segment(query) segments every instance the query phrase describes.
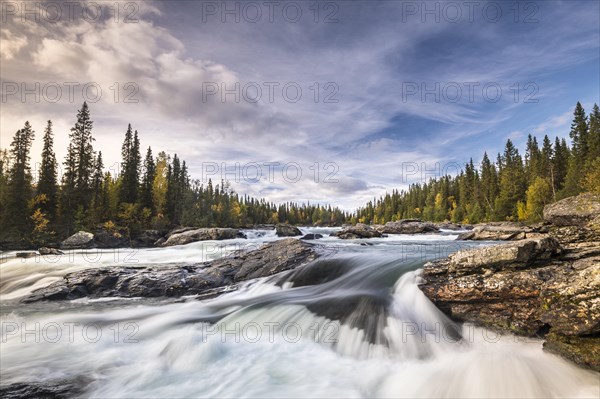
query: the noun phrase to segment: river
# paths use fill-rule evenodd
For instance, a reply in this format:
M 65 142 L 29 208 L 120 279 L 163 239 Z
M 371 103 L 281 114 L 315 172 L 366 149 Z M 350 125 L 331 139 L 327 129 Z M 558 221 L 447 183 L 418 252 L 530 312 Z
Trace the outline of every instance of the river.
M 334 229 L 303 227 L 303 233 L 321 233 L 326 237 L 316 241 L 322 256 L 305 267 L 268 278 L 250 281 L 216 298 L 200 300 L 191 297 L 163 299 L 110 298 L 23 304 L 18 301 L 36 289 L 50 284 L 70 272 L 87 268 L 129 264 L 178 264 L 195 263 L 224 256 L 239 248 L 256 248 L 262 243 L 277 239 L 273 231 L 247 230 L 248 239 L 202 242 L 169 248 L 74 251 L 59 257 L 14 258 L 14 252 L 3 252 L 0 266 L 1 384 L 73 381 L 83 387 L 82 397 L 102 398 L 183 397 L 479 397 L 598 397 L 600 386 L 598 374 L 580 368 L 556 356 L 544 352 L 540 340 L 498 334 L 471 325 L 453 323 L 419 291 L 420 267 L 427 261 L 439 258 L 466 246 L 491 244 L 454 241 L 456 232 L 427 235 L 399 235 L 367 240 L 341 240 L 327 235 Z

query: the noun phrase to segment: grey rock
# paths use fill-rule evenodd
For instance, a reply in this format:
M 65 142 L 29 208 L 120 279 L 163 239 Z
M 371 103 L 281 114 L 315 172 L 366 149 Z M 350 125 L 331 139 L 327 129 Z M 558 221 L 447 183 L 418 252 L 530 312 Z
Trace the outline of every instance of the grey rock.
M 297 228 L 297 227 L 285 224 L 280 224 L 276 226 L 276 232 L 277 236 L 282 237 L 292 237 L 302 235 L 301 231 Z
M 361 239 L 368 238 L 381 237 L 384 235 L 372 227 L 361 223 L 359 223 L 354 226 L 347 226 L 343 228 L 339 231 L 331 234 L 331 236 L 335 236 L 341 239 Z
M 320 239 L 324 237 L 320 234 L 316 234 L 311 233 L 307 234 L 300 238 L 303 240 L 309 240 Z
M 594 219 L 600 216 L 600 195 L 589 193 L 585 193 L 580 195 L 564 199 L 544 207 L 543 215 L 545 221 L 549 222 L 556 226 L 583 226 Z
M 166 241 L 159 245 L 163 247 L 178 245 L 182 245 L 194 242 L 208 240 L 219 240 L 239 238 L 238 237 L 244 236 L 239 230 L 230 228 L 210 228 L 188 229 L 187 228 L 182 231 L 178 230 L 171 232 Z
M 439 228 L 430 222 L 424 222 L 420 220 L 416 219 L 406 219 L 398 221 L 388 222 L 385 225 L 376 227 L 377 231 L 384 234 L 412 234 L 435 233 L 439 232 Z
M 18 258 L 31 258 L 36 256 L 38 254 L 35 252 L 18 252 L 14 255 Z
M 313 245 L 296 239 L 289 238 L 266 244 L 260 248 L 252 251 L 238 251 L 227 257 L 210 262 L 195 265 L 119 266 L 84 270 L 67 274 L 62 280 L 35 291 L 23 301 L 32 302 L 43 300 L 67 300 L 85 297 L 178 297 L 184 295 L 213 295 L 220 288 L 232 285 L 240 281 L 269 276 L 283 271 L 290 270 L 315 259 L 319 256 Z
M 66 240 L 62 241 L 61 246 L 62 249 L 79 249 L 92 248 L 94 241 L 94 234 L 87 232 L 83 231 L 79 231 L 66 239 Z

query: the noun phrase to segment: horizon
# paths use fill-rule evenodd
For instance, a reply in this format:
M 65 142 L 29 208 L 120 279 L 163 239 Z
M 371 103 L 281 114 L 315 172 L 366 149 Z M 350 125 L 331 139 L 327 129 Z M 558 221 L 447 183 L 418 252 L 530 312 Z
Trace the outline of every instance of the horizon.
M 107 170 L 119 166 L 122 140 L 128 123 L 139 132 L 143 151 L 151 145 L 155 156 L 160 150 L 186 161 L 192 178 L 230 181 L 235 192 L 278 204 L 286 202 L 328 204 L 350 212 L 385 193 L 408 188 L 408 184 L 444 175 L 472 159 L 478 164 L 485 150 L 492 160 L 510 137 L 522 154 L 527 135 L 568 138 L 575 103 L 580 100 L 587 113 L 599 98 L 598 11 L 598 2 L 536 2 L 514 3 L 482 2 L 488 14 L 462 9 L 458 21 L 447 4 L 416 2 L 381 2 L 376 5 L 359 2 L 331 2 L 312 4 L 287 2 L 287 14 L 262 10 L 262 19 L 252 23 L 252 9 L 237 3 L 202 2 L 192 3 L 184 10 L 179 2 L 119 2 L 119 12 L 103 3 L 95 20 L 75 7 L 72 20 L 57 18 L 48 1 L 31 9 L 18 2 L 2 4 L 2 98 L 0 148 L 7 148 L 15 131 L 28 119 L 36 132 L 32 153 L 32 166 L 40 161 L 42 133 L 47 119 L 54 122 L 56 156 L 62 166 L 70 131 L 81 103 L 88 99 L 94 124 L 94 149 L 103 153 Z M 296 4 L 302 10 L 296 21 L 290 4 Z M 296 102 L 293 95 L 299 87 L 303 95 Z M 500 18 L 491 18 L 499 6 L 502 10 Z M 258 165 L 262 179 L 255 183 Z M 94 89 L 100 89 L 102 95 L 94 97 Z

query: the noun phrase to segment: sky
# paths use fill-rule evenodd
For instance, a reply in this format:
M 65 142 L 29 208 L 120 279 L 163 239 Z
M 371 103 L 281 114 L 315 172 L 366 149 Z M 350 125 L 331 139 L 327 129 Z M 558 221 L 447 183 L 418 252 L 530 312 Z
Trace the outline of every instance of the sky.
M 84 100 L 88 102 L 94 122 L 94 149 L 102 151 L 106 168 L 118 174 L 121 144 L 129 122 L 139 133 L 142 147 L 177 155 L 187 162 L 192 178 L 229 181 L 236 192 L 279 202 L 329 203 L 350 211 L 391 190 L 458 170 L 471 156 L 476 164 L 486 150 L 493 160 L 509 137 L 522 151 L 528 134 L 568 137 L 574 104 L 579 100 L 587 111 L 600 99 L 600 2 L 596 1 L 376 1 L 263 1 L 251 2 L 191 1 L 92 1 L 79 3 L 55 1 L 1 1 L 0 54 L 0 147 L 7 149 L 16 130 L 29 120 L 36 132 L 31 163 L 39 162 L 46 120 L 53 120 L 56 156 L 63 161 L 68 143 L 68 133 Z

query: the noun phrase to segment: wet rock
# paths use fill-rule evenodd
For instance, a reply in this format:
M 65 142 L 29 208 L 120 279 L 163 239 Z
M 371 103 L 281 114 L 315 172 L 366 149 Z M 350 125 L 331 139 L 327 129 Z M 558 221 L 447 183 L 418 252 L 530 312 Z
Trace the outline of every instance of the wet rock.
M 35 252 L 18 252 L 14 255 L 18 258 L 31 258 L 36 256 L 38 254 Z
M 166 241 L 159 245 L 163 247 L 178 245 L 182 245 L 194 242 L 208 240 L 221 240 L 239 238 L 244 236 L 238 229 L 228 228 L 205 228 L 193 229 L 185 228 L 171 232 Z
M 361 223 L 359 223 L 354 226 L 346 226 L 341 230 L 337 232 L 332 233 L 331 236 L 337 237 L 341 239 L 359 239 L 368 238 L 381 237 L 384 235 L 372 227 Z
M 574 362 L 600 372 L 600 335 L 592 336 L 567 336 L 551 333 L 545 337 L 546 339 L 543 345 L 544 349 L 548 351 L 562 356 Z
M 42 255 L 62 255 L 65 253 L 64 252 L 56 248 L 42 247 L 38 249 L 39 254 Z
M 87 232 L 83 231 L 79 231 L 61 242 L 61 249 L 84 249 L 93 247 L 94 241 L 94 234 Z
M 469 225 L 460 224 L 447 222 L 441 222 L 439 223 L 435 223 L 435 226 L 439 229 L 450 230 L 454 231 L 463 230 L 468 230 L 473 228 L 473 226 Z
M 311 233 L 307 234 L 300 238 L 303 240 L 310 240 L 319 239 L 323 238 L 323 235 L 319 234 L 316 234 Z
M 313 245 L 299 240 L 290 238 L 266 244 L 260 248 L 252 251 L 238 251 L 230 256 L 210 262 L 194 265 L 120 266 L 83 270 L 65 275 L 63 279 L 44 288 L 35 291 L 23 302 L 33 302 L 43 300 L 67 300 L 85 297 L 176 297 L 184 295 L 200 295 L 214 292 L 217 288 L 231 285 L 239 281 L 268 276 L 287 270 L 293 269 L 317 258 L 318 254 Z
M 439 228 L 430 222 L 424 222 L 420 220 L 416 219 L 406 219 L 398 221 L 388 222 L 385 225 L 376 227 L 377 231 L 384 234 L 412 234 L 435 233 L 439 232 Z
M 282 237 L 292 237 L 302 235 L 301 231 L 296 227 L 294 226 L 284 224 L 280 224 L 276 226 L 276 232 L 277 236 Z
M 130 241 L 126 232 L 127 231 L 108 231 L 105 229 L 97 229 L 94 234 L 94 247 L 106 249 L 115 248 L 130 247 Z
M 83 377 L 78 379 L 68 380 L 55 380 L 40 382 L 14 383 L 8 385 L 0 386 L 0 397 L 7 399 L 43 398 L 46 399 L 65 399 L 79 396 L 84 393 L 85 386 L 89 384 L 89 380 Z

